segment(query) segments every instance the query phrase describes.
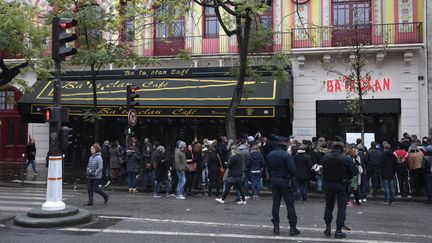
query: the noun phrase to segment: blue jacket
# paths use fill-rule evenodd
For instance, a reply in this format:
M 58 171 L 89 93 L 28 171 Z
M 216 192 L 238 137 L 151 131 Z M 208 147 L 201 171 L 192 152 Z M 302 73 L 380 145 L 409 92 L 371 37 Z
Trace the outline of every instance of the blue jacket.
M 95 174 L 96 175 L 88 178 L 94 179 L 98 179 L 102 178 L 102 172 L 103 164 L 103 160 L 100 152 L 98 152 L 96 153 L 91 155 L 89 158 L 87 169 L 87 171 L 92 171 L 90 172 L 96 171 Z
M 383 156 L 381 151 L 375 148 L 372 148 L 368 150 L 366 156 L 366 166 L 379 167 L 380 167 L 383 159 Z
M 273 150 L 266 156 L 267 168 L 268 171 L 271 178 L 275 178 L 280 177 L 284 178 L 293 177 L 296 175 L 296 167 L 293 159 L 291 155 L 285 150 L 282 147 L 278 146 Z
M 258 150 L 251 150 L 249 156 L 249 160 L 250 172 L 254 172 L 261 171 L 264 165 L 265 164 L 264 159 L 260 151 Z

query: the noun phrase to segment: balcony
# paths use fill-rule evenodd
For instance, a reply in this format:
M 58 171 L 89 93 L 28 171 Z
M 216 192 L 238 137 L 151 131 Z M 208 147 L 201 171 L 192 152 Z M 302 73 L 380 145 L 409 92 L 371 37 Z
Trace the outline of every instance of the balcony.
M 413 23 L 398 23 L 374 25 L 376 24 L 341 26 L 325 27 L 311 28 L 293 29 L 291 33 L 292 49 L 307 48 L 338 47 L 364 45 L 378 45 L 423 43 L 422 30 L 422 23 L 418 22 Z
M 148 38 L 144 39 L 142 44 L 136 43 L 143 46 L 145 56 L 153 56 L 164 57 L 175 56 L 185 50 L 190 56 L 217 55 L 232 55 L 238 53 L 237 40 L 235 36 L 220 35 L 216 37 L 192 36 L 165 38 Z M 250 53 L 263 55 L 283 51 L 288 52 L 290 49 L 291 40 L 290 42 L 291 33 L 287 32 L 275 32 L 267 36 L 253 37 L 256 38 L 260 38 L 262 43 L 270 43 L 264 46 L 250 46 Z

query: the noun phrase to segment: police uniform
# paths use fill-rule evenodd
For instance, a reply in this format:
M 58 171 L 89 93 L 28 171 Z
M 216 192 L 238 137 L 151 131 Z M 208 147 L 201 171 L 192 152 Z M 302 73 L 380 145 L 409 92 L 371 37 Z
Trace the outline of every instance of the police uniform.
M 325 184 L 325 193 L 326 205 L 324 215 L 324 219 L 326 226 L 324 233 L 327 237 L 331 235 L 331 221 L 332 223 L 334 204 L 337 199 L 338 209 L 336 224 L 335 238 L 345 238 L 346 234 L 342 232 L 342 227 L 344 226 L 346 217 L 346 205 L 348 193 L 346 187 L 352 177 L 358 173 L 358 170 L 351 159 L 343 153 L 344 144 L 341 142 L 334 142 L 331 152 L 323 156 L 323 173 Z
M 267 167 L 271 180 L 271 187 L 273 200 L 272 211 L 272 221 L 274 225 L 273 234 L 279 234 L 279 211 L 281 199 L 283 197 L 286 205 L 288 221 L 290 226 L 290 235 L 292 236 L 300 234 L 300 231 L 296 228 L 297 220 L 294 204 L 294 195 L 290 180 L 295 176 L 296 170 L 294 161 L 292 157 L 286 150 L 286 144 L 283 143 L 286 139 L 279 137 L 273 139 L 276 144 L 274 148 L 266 157 Z

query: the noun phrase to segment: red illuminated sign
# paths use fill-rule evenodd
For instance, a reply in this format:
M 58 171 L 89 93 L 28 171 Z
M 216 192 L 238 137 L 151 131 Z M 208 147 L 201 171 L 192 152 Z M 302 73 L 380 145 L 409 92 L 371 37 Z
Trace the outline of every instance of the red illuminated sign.
M 346 79 L 342 80 L 336 79 L 337 80 L 333 80 L 329 79 L 331 80 L 326 80 L 325 84 L 327 93 L 328 92 L 343 92 L 341 91 L 356 92 L 357 88 L 355 83 L 354 81 Z M 361 80 L 361 87 L 362 91 L 364 91 L 381 92 L 386 90 L 390 90 L 391 86 L 391 81 L 390 77 L 385 77 L 381 80 L 377 79 L 373 80 Z

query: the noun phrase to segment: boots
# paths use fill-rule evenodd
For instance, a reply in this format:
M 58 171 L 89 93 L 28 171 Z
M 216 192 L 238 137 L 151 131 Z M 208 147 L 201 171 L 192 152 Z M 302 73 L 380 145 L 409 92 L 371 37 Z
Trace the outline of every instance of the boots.
M 291 236 L 295 236 L 300 234 L 301 232 L 295 227 L 291 227 L 290 230 L 289 235 Z
M 324 235 L 328 237 L 332 236 L 331 235 L 331 226 L 330 225 L 326 225 L 326 229 L 324 231 Z
M 346 233 L 342 232 L 342 230 L 336 230 L 335 233 L 335 238 L 338 239 L 346 238 Z
M 274 223 L 273 234 L 278 235 L 280 232 L 279 224 L 277 223 L 278 224 Z

